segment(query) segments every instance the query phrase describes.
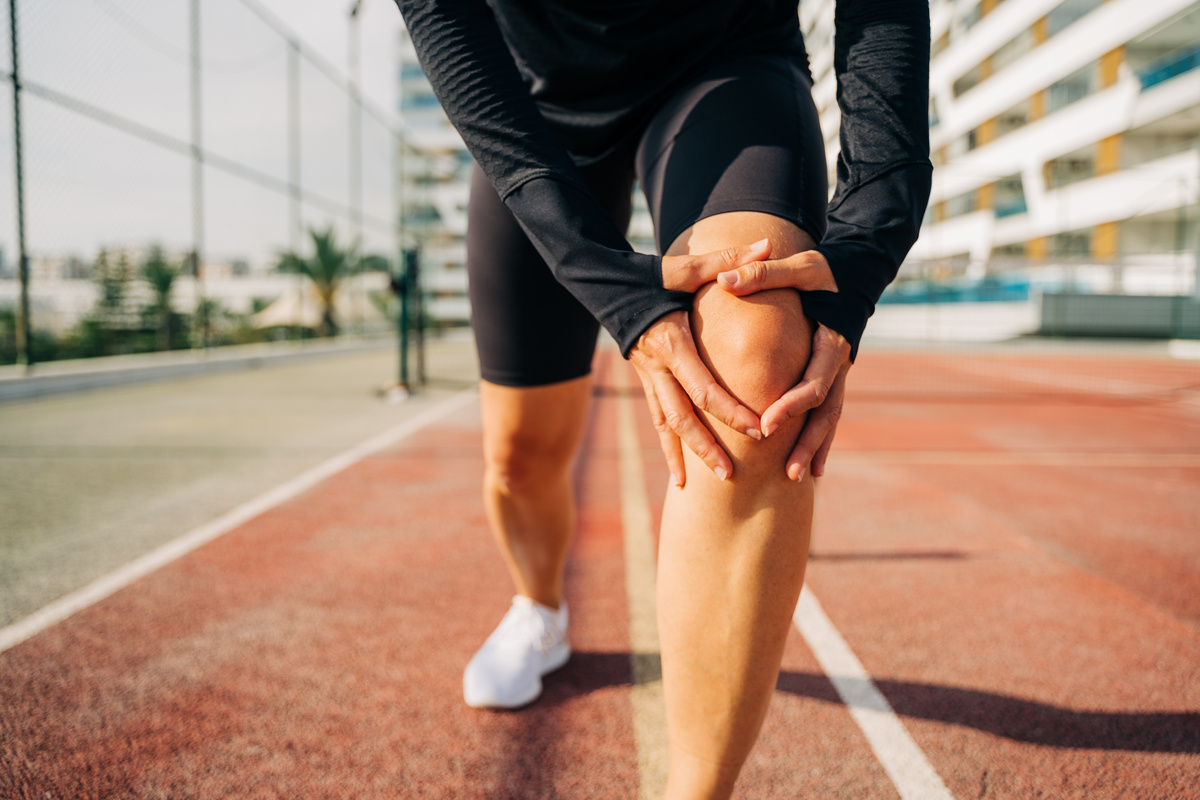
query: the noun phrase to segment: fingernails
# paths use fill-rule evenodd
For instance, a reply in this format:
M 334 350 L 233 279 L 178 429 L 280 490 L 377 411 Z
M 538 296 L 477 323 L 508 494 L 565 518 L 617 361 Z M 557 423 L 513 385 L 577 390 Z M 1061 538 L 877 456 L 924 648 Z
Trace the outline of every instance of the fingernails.
M 717 466 L 714 470 L 714 472 L 720 481 L 726 481 L 728 477 L 728 472 L 722 467 Z
M 718 276 L 718 281 L 724 285 L 730 287 L 735 287 L 739 281 L 739 274 L 735 271 L 731 271 L 727 272 L 721 273 Z
M 763 437 L 768 437 L 778 429 L 778 425 L 776 424 L 764 426 L 763 433 Z
M 802 482 L 805 474 L 805 467 L 800 467 L 797 471 L 796 475 L 794 479 L 797 483 Z
M 681 486 L 681 482 L 677 474 L 673 473 L 670 476 L 671 485 L 678 487 Z
M 762 433 L 756 428 L 749 428 L 745 430 L 745 434 L 756 441 L 760 441 L 763 437 Z
M 769 242 L 769 238 L 764 238 L 750 245 L 750 249 L 754 250 L 764 249 Z

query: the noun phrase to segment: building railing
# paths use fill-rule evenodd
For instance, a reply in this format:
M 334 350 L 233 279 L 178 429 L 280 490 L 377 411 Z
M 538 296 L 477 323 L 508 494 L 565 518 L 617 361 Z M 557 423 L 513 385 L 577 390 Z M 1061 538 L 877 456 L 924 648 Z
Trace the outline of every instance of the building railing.
M 1140 75 L 1141 86 L 1143 90 L 1147 89 L 1171 79 L 1200 66 L 1200 42 L 1172 52 L 1162 59 L 1149 65 Z

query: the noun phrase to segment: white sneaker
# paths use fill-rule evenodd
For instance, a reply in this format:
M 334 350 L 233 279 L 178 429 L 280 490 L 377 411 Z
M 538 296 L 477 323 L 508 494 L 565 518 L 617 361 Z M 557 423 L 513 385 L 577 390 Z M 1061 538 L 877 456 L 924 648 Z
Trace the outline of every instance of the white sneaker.
M 564 665 L 570 656 L 567 632 L 568 615 L 565 603 L 557 611 L 523 596 L 515 596 L 509 610 L 499 625 L 473 657 L 466 668 L 463 678 L 464 700 L 470 707 L 515 708 L 533 702 L 542 692 L 542 676 Z

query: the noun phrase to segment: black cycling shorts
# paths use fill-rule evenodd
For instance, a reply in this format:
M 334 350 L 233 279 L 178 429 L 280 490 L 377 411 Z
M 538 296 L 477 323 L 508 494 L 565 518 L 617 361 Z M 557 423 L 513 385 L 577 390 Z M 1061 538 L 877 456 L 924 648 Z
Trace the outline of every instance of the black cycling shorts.
M 696 221 L 717 214 L 736 211 L 764 212 L 792 221 L 819 242 L 824 234 L 827 185 L 824 146 L 806 67 L 788 55 L 761 55 L 724 62 L 679 88 L 648 123 L 638 139 L 596 163 L 581 167 L 581 172 L 622 231 L 629 225 L 635 178 L 646 195 L 660 253 Z M 589 374 L 599 326 L 589 312 L 557 281 L 477 166 L 472 177 L 468 210 L 467 259 L 472 317 L 483 379 L 496 384 L 520 387 L 546 385 Z

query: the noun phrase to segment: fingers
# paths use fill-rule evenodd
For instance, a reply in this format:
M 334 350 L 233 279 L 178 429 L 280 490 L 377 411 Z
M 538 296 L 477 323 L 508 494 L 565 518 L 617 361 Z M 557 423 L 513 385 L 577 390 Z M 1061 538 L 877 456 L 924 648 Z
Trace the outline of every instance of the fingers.
M 771 250 L 769 239 L 763 239 L 750 245 L 726 248 L 722 250 L 703 254 L 680 256 L 664 256 L 662 260 L 662 273 L 664 287 L 672 290 L 694 292 L 707 283 L 715 281 L 720 273 L 738 268 L 769 257 Z
M 654 426 L 658 434 L 660 445 L 666 459 L 671 475 L 671 484 L 681 488 L 685 485 L 686 477 L 681 441 L 668 424 L 653 385 L 639 368 L 637 374 L 642 383 Z
M 655 392 L 662 406 L 662 411 L 667 428 L 724 482 L 732 473 L 732 461 L 718 444 L 710 431 L 699 419 L 688 395 L 669 373 L 656 373 L 652 378 Z
M 842 412 L 846 379 L 850 365 L 850 346 L 843 336 L 820 324 L 813 338 L 813 353 L 801 382 L 768 408 L 762 418 L 764 433 L 768 435 L 776 430 L 784 421 L 809 413 L 785 469 L 788 477 L 796 481 L 801 481 L 809 468 L 815 476 L 823 474 L 838 422 Z
M 756 439 L 762 439 L 760 419 L 753 412 L 743 406 L 719 385 L 698 355 L 685 312 L 673 312 L 659 319 L 642 336 L 629 356 L 651 385 L 667 427 L 723 481 L 732 474 L 732 462 L 697 415 L 696 409 L 701 409 L 735 430 Z
M 789 478 L 798 482 L 802 480 L 808 465 L 812 462 L 814 475 L 823 474 L 824 466 L 842 410 L 843 383 L 839 382 L 835 391 L 831 393 L 825 403 L 813 410 L 805 424 L 798 441 L 786 465 L 786 471 Z M 819 462 L 815 461 L 815 456 L 823 450 L 824 452 Z M 820 472 L 816 471 L 819 464 Z
M 782 259 L 772 260 L 755 260 L 719 274 L 716 279 L 719 285 L 727 291 L 738 296 L 742 296 L 769 289 L 788 288 L 810 291 L 816 290 L 837 291 L 837 286 L 827 262 L 818 251 L 808 250 Z
M 811 462 L 811 474 L 815 477 L 819 477 L 825 475 L 825 465 L 831 450 L 832 444 L 836 435 L 837 424 L 836 420 L 827 433 L 824 441 L 818 449 Z M 840 408 L 839 410 L 838 418 L 840 418 Z
M 689 353 L 681 353 L 672 370 L 673 374 L 692 405 L 716 418 L 732 429 L 757 440 L 763 439 L 759 417 L 732 397 L 715 379 L 693 348 Z
M 786 421 L 798 417 L 819 406 L 826 401 L 843 365 L 848 363 L 848 343 L 845 350 L 837 346 L 837 342 L 820 335 L 820 329 L 814 338 L 813 353 L 800 383 L 767 408 L 762 417 L 762 431 L 767 437 Z

